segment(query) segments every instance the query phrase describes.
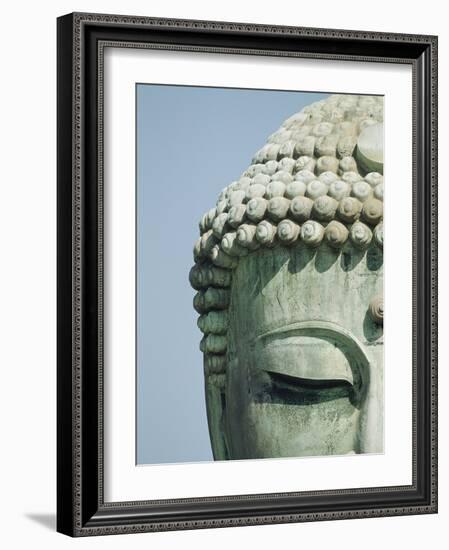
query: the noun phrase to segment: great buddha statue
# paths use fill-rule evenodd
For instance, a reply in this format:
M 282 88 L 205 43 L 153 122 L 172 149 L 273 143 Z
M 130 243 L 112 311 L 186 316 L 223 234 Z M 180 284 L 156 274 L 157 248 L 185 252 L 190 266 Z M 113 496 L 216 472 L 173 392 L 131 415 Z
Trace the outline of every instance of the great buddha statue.
M 216 204 L 200 220 L 200 236 L 194 247 L 194 266 L 189 274 L 192 287 L 197 290 L 193 304 L 199 315 L 198 326 L 204 335 L 199 346 L 203 352 L 207 411 L 211 443 L 215 460 L 383 453 L 383 98 L 372 96 L 335 95 L 308 106 L 285 121 L 255 155 L 249 168 L 221 193 Z

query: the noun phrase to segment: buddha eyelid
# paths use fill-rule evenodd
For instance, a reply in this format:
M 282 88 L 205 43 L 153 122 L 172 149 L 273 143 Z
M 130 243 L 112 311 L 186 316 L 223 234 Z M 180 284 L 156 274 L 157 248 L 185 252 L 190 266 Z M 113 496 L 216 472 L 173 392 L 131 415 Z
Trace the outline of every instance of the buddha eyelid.
M 294 376 L 280 372 L 266 370 L 274 382 L 279 383 L 283 383 L 305 388 L 318 390 L 329 389 L 336 387 L 342 387 L 344 386 L 349 387 L 353 386 L 353 382 L 343 378 L 303 378 L 298 376 Z
M 302 386 L 316 387 L 337 384 L 341 384 L 346 383 L 353 386 L 355 382 L 354 374 L 348 361 L 337 357 L 334 362 L 329 361 L 321 362 L 314 360 L 314 358 L 304 357 L 300 354 L 296 355 L 294 351 L 288 358 L 275 352 L 273 356 L 268 350 L 266 355 L 263 350 L 259 358 L 261 361 L 259 368 L 269 374 L 272 379 Z

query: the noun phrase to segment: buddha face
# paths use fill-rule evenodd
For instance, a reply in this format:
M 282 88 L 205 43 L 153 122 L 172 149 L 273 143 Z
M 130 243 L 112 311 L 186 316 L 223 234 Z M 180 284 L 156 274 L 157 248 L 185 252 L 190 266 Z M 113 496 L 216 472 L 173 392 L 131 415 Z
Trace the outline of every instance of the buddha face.
M 362 252 L 348 243 L 339 252 L 323 245 L 314 250 L 301 245 L 256 251 L 241 259 L 234 273 L 229 310 L 229 319 L 226 381 L 222 400 L 223 412 L 220 424 L 228 458 L 234 459 L 338 455 L 383 451 L 383 332 L 370 313 L 370 307 L 382 293 L 382 253 L 375 245 Z
M 254 156 L 248 170 L 221 192 L 215 207 L 204 214 L 199 224 L 200 236 L 194 246 L 194 266 L 188 276 L 195 291 L 194 307 L 199 314 L 198 326 L 203 334 L 200 346 L 204 356 L 206 400 L 211 442 L 215 460 L 383 453 L 383 97 L 338 95 L 310 105 L 287 119 Z

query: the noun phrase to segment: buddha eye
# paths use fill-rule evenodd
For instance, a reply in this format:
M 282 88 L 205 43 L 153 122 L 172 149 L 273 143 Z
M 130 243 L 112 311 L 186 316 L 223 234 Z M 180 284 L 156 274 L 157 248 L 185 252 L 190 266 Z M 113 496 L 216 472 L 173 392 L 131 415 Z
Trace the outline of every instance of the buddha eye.
M 304 405 L 320 403 L 333 400 L 341 400 L 346 403 L 345 414 L 352 414 L 353 409 L 361 406 L 369 386 L 369 364 L 357 342 L 348 332 L 331 323 L 316 321 L 305 321 L 278 328 L 257 337 L 252 348 L 253 360 L 252 376 L 254 381 L 254 395 L 256 399 L 265 402 L 294 405 Z
M 355 393 L 353 385 L 346 380 L 338 379 L 311 379 L 299 378 L 275 372 L 268 372 L 271 381 L 272 401 L 295 405 L 307 405 L 321 403 L 338 399 L 347 399 L 352 402 L 355 402 Z
M 277 383 L 299 387 L 306 389 L 330 389 L 338 387 L 345 387 L 352 388 L 352 384 L 346 380 L 342 379 L 309 379 L 292 376 L 277 372 L 273 372 L 267 371 L 273 381 Z
M 318 337 L 295 334 L 290 334 L 275 338 L 260 343 L 255 350 L 256 361 L 259 368 L 273 375 L 277 373 L 283 377 L 284 382 L 296 380 L 298 384 L 306 385 L 311 388 L 314 384 L 317 389 L 320 385 L 328 386 L 334 381 L 347 381 L 351 386 L 354 382 L 354 373 L 349 360 L 336 341 L 325 340 Z

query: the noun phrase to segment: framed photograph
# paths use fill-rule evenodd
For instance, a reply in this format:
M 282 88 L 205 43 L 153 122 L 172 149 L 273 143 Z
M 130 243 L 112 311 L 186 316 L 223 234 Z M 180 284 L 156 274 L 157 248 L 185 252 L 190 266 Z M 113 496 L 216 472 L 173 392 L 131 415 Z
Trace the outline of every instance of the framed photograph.
M 430 513 L 437 512 L 437 37 L 429 36 L 77 13 L 58 18 L 58 532 L 78 536 Z

